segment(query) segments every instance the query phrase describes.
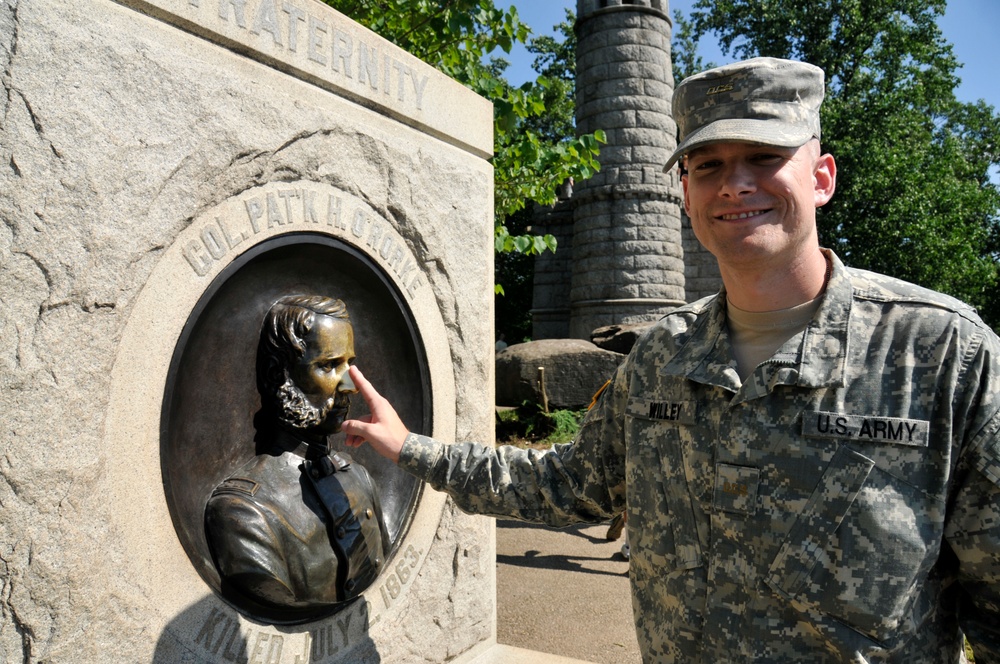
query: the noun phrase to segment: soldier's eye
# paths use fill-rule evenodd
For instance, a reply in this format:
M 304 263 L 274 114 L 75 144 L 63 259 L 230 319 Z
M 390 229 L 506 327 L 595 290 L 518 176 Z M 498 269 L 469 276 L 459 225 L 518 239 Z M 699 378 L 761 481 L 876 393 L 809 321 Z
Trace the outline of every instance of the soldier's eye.
M 783 159 L 782 155 L 766 153 L 765 154 L 754 155 L 753 161 L 758 164 L 763 165 L 770 165 L 778 163 Z
M 706 161 L 699 163 L 694 166 L 692 170 L 696 172 L 703 172 L 708 171 L 719 166 L 721 162 L 717 160 L 706 160 Z

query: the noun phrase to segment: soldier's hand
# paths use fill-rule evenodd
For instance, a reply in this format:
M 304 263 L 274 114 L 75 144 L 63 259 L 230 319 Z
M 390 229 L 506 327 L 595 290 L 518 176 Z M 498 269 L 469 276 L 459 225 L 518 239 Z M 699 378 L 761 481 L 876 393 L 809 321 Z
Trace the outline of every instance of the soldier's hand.
M 389 402 L 379 394 L 356 366 L 350 366 L 350 377 L 369 407 L 370 414 L 358 419 L 347 420 L 343 422 L 342 429 L 347 435 L 346 444 L 351 447 L 358 447 L 366 441 L 381 455 L 398 463 L 400 451 L 409 432 Z

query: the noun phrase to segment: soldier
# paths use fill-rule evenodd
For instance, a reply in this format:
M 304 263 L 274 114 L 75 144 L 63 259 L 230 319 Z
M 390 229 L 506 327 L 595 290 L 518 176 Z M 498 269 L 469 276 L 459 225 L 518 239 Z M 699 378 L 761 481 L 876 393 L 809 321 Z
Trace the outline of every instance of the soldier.
M 835 194 L 836 163 L 820 149 L 819 109 L 824 93 L 823 71 L 806 63 L 760 58 L 705 71 L 680 83 L 673 104 L 681 141 L 666 167 L 681 161 L 685 208 L 698 238 L 718 259 L 724 286 L 720 294 L 680 307 L 660 320 L 636 345 L 583 423 L 576 441 L 540 456 L 514 449 L 442 443 L 407 431 L 359 372 L 353 378 L 374 413 L 367 422 L 345 421 L 350 444 L 368 443 L 472 512 L 564 525 L 579 521 L 602 521 L 626 509 L 631 555 L 630 573 L 638 641 L 647 662 L 963 662 L 963 631 L 981 662 L 1000 662 L 1000 341 L 971 308 L 953 298 L 874 273 L 848 268 L 817 240 L 816 211 Z

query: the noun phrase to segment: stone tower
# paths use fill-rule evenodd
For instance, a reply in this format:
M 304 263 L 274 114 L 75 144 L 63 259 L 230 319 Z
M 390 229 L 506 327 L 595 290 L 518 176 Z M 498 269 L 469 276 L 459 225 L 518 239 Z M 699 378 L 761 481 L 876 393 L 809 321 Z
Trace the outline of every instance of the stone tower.
M 663 164 L 676 145 L 676 129 L 670 114 L 673 86 L 670 52 L 671 25 L 667 0 L 577 0 L 577 70 L 576 113 L 577 131 L 582 134 L 604 129 L 608 139 L 600 153 L 601 172 L 577 186 L 569 202 L 572 212 L 572 233 L 565 226 L 566 212 L 555 210 L 535 225 L 561 238 L 560 252 L 537 263 L 534 313 L 534 338 L 555 337 L 589 338 L 592 329 L 610 324 L 652 321 L 685 301 L 685 272 L 682 240 L 680 187 L 676 173 L 663 174 Z

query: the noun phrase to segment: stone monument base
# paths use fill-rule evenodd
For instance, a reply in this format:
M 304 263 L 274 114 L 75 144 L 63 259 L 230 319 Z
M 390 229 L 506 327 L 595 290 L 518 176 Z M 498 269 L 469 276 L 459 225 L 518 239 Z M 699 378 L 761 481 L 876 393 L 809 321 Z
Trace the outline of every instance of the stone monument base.
M 590 664 L 582 660 L 574 659 L 546 653 L 538 652 L 501 644 L 494 644 L 479 651 L 469 654 L 467 658 L 456 660 L 456 664 Z

